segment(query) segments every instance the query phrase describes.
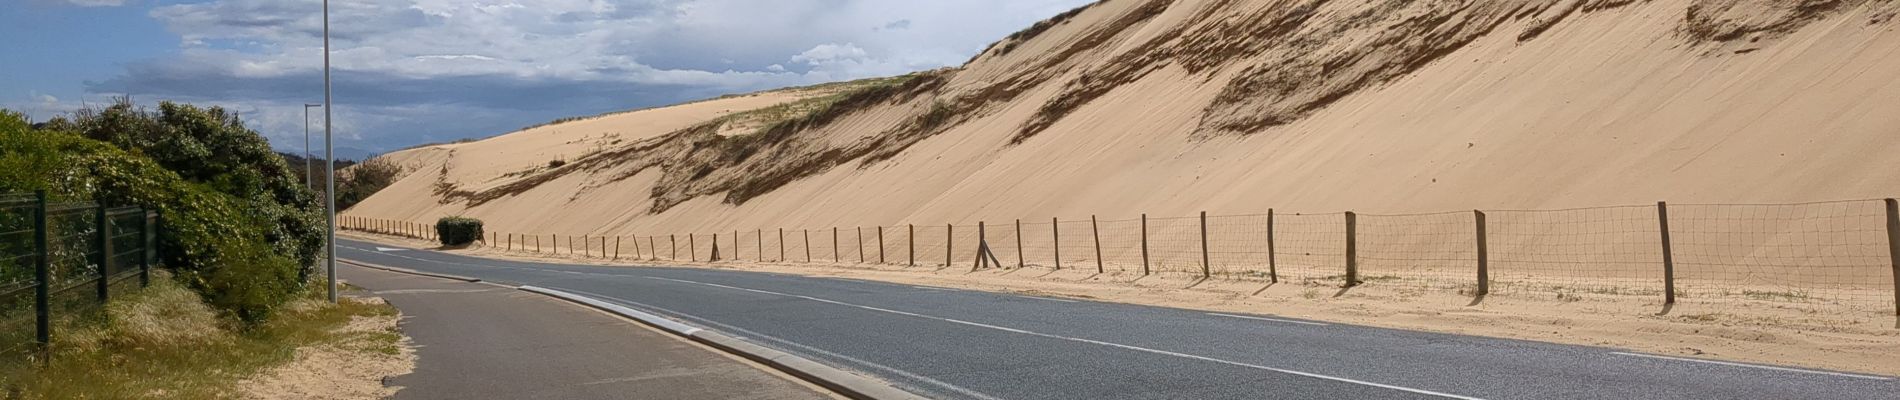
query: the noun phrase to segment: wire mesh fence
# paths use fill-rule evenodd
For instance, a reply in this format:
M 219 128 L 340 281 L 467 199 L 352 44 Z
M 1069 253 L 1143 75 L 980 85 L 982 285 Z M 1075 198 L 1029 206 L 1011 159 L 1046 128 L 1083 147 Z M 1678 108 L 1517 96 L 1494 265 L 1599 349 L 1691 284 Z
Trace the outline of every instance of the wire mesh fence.
M 1540 211 L 1488 211 L 1488 236 L 1491 267 L 1492 293 L 1507 293 L 1524 291 L 1593 293 L 1598 294 L 1661 294 L 1663 289 L 1663 260 L 1657 209 L 1653 207 L 1633 206 Z
M 109 207 L 88 203 L 49 203 L 44 193 L 0 194 L 0 352 L 16 353 L 41 349 L 53 338 L 55 326 L 65 326 L 73 321 L 102 318 L 103 305 L 113 297 L 149 283 L 149 271 L 157 259 L 158 216 L 155 212 L 137 207 Z
M 1472 212 L 1400 215 L 1357 215 L 1358 279 L 1363 282 L 1384 282 L 1411 287 L 1471 291 L 1476 289 L 1477 238 L 1476 215 Z
M 1468 295 L 1544 293 L 1595 295 L 1654 296 L 1665 301 L 1723 298 L 1762 301 L 1815 302 L 1866 305 L 1900 312 L 1899 272 L 1900 212 L 1892 199 L 1789 204 L 1667 204 L 1548 210 L 1466 211 L 1422 214 L 1290 213 L 1271 211 L 1261 214 L 1010 220 L 963 224 L 758 229 L 725 233 L 634 236 L 633 259 L 704 261 L 721 245 L 721 260 L 973 268 L 984 244 L 997 261 L 995 268 L 1034 268 L 1118 274 L 1187 274 L 1207 278 L 1260 280 L 1318 287 L 1384 286 L 1419 292 L 1455 292 Z M 497 235 L 509 251 L 538 252 L 542 247 L 533 234 Z M 403 233 L 404 223 L 358 219 L 352 225 L 363 231 Z M 73 252 L 55 255 L 83 260 L 89 254 Z M 0 274 L 0 286 L 19 278 Z

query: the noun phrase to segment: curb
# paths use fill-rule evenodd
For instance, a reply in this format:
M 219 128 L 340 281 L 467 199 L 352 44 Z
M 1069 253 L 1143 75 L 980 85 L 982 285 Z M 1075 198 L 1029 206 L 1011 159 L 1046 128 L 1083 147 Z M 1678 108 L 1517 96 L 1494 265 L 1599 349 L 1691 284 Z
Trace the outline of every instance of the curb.
M 391 272 L 435 278 L 446 279 L 472 283 L 481 283 L 482 279 L 452 275 L 431 273 L 402 268 L 392 267 L 352 260 L 338 258 L 337 261 L 341 263 L 349 264 L 361 267 L 381 270 Z
M 768 348 L 715 332 L 689 326 L 673 320 L 637 310 L 583 296 L 552 289 L 529 286 L 519 286 L 520 290 L 541 294 L 592 307 L 623 316 L 697 342 L 735 354 L 819 385 L 853 399 L 870 400 L 925 399 L 920 396 L 893 387 L 887 383 L 826 365 L 801 357 Z

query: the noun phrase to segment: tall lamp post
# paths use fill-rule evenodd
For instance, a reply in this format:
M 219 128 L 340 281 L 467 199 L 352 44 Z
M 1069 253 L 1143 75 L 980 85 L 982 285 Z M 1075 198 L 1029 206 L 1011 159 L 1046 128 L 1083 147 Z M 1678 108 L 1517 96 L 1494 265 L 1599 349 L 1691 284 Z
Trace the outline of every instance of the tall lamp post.
M 310 146 L 310 109 L 314 107 L 324 107 L 320 104 L 304 104 L 304 111 L 305 116 L 304 123 L 304 157 L 306 166 L 305 170 L 306 180 L 306 187 L 314 190 L 316 187 L 314 184 L 314 165 L 313 156 Z
M 331 76 L 331 56 L 329 10 L 329 0 L 323 0 L 322 6 L 323 22 L 324 116 L 326 175 L 326 212 L 328 227 L 326 246 L 326 269 L 328 277 L 328 297 L 333 304 L 337 303 L 336 250 L 335 242 L 336 238 L 336 181 L 332 127 L 333 107 Z

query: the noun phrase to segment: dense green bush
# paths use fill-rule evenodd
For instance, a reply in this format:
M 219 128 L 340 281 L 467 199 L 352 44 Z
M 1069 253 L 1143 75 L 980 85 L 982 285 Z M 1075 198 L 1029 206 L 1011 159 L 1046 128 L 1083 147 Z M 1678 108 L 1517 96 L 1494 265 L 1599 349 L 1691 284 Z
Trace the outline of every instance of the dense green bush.
M 220 107 L 202 107 L 162 101 L 154 112 L 134 105 L 129 99 L 123 98 L 102 109 L 82 109 L 71 120 L 49 123 L 45 130 L 62 130 L 105 143 L 152 161 L 183 179 L 235 197 L 248 204 L 248 211 L 265 219 L 265 238 L 278 254 L 289 256 L 304 268 L 298 273 L 306 277 L 312 273 L 324 240 L 324 220 L 316 195 L 260 135 L 245 126 L 235 115 Z
M 438 220 L 435 228 L 441 244 L 448 246 L 466 246 L 482 238 L 484 234 L 483 222 L 477 219 L 461 217 L 445 217 Z
M 110 205 L 134 205 L 160 210 L 164 223 L 158 243 L 163 265 L 174 270 L 178 280 L 202 294 L 211 305 L 249 323 L 265 320 L 275 308 L 293 298 L 303 285 L 302 265 L 297 256 L 304 245 L 293 237 L 292 223 L 303 224 L 303 213 L 293 207 L 248 199 L 221 191 L 217 184 L 193 182 L 152 160 L 105 143 L 65 132 L 28 129 L 17 114 L 0 113 L 0 193 L 46 190 L 53 201 L 92 201 Z M 310 252 L 321 246 L 320 236 Z

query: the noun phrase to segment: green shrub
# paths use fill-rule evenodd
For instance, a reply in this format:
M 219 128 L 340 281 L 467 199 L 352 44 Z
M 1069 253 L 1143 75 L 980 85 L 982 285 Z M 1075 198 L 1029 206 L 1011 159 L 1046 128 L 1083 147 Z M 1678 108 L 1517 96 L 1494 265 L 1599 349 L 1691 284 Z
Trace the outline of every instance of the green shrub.
M 300 233 L 284 220 L 301 218 L 296 209 L 268 202 L 258 202 L 219 191 L 212 184 L 191 182 L 152 160 L 98 141 L 63 132 L 27 130 L 0 114 L 0 193 L 46 190 L 53 201 L 91 201 L 114 206 L 140 206 L 160 211 L 163 223 L 158 242 L 162 265 L 176 271 L 176 279 L 204 296 L 207 303 L 245 322 L 261 322 L 302 288 L 300 253 L 305 245 L 292 237 Z
M 260 135 L 245 126 L 235 114 L 219 107 L 202 107 L 162 101 L 154 112 L 141 108 L 121 97 L 114 103 L 101 109 L 81 109 L 71 120 L 53 124 L 40 131 L 65 130 L 86 138 L 102 142 L 152 162 L 185 180 L 234 197 L 248 204 L 248 212 L 260 215 L 267 223 L 264 239 L 278 254 L 290 257 L 299 265 L 314 266 L 324 241 L 324 222 L 316 195 Z M 306 277 L 315 270 L 305 268 L 298 273 Z
M 445 217 L 438 220 L 436 225 L 437 235 L 441 243 L 446 246 L 466 246 L 482 238 L 484 234 L 483 222 L 477 219 L 461 217 Z

